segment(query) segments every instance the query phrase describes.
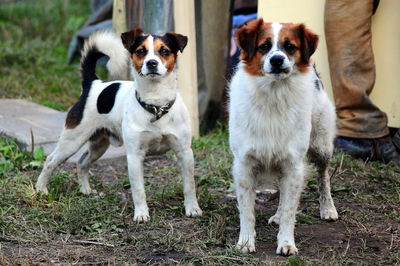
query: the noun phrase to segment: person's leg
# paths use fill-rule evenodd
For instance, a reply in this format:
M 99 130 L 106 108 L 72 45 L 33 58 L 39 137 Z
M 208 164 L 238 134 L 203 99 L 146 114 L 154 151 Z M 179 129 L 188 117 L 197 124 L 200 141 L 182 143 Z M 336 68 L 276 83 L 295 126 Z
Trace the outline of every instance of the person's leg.
M 400 156 L 396 151 L 390 138 L 389 133 L 386 114 L 373 104 L 369 96 L 374 86 L 375 80 L 375 70 L 374 59 L 371 42 L 371 19 L 374 9 L 374 0 L 326 0 L 325 7 L 325 33 L 329 59 L 331 78 L 337 114 L 338 137 L 335 142 L 335 148 L 343 150 L 356 157 L 375 159 L 385 162 L 396 160 L 400 161 Z
M 374 58 L 371 43 L 371 20 L 373 9 L 373 0 L 355 0 L 351 1 L 343 0 L 327 0 L 325 6 L 325 30 L 329 59 L 332 84 L 338 118 L 337 123 L 339 136 L 358 138 L 378 138 L 389 134 L 386 114 L 373 104 L 369 97 L 375 82 L 375 71 Z

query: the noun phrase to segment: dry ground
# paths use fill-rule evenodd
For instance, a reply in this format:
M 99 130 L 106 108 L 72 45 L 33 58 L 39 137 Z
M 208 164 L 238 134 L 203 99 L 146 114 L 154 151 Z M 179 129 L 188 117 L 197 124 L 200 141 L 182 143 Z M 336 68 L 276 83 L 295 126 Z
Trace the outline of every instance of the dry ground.
M 188 218 L 184 216 L 182 188 L 174 156 L 149 157 L 145 163 L 146 187 L 152 221 L 145 224 L 137 224 L 132 220 L 133 212 L 125 159 L 98 161 L 92 170 L 92 182 L 98 193 L 91 196 L 79 195 L 76 179 L 76 168 L 70 164 L 64 165 L 51 181 L 49 196 L 37 195 L 32 188 L 39 171 L 21 163 L 13 170 L 3 171 L 3 176 L 0 180 L 0 225 L 2 230 L 0 238 L 0 264 L 44 265 L 51 264 L 103 265 L 124 264 L 284 264 L 296 265 L 319 264 L 377 264 L 394 265 L 400 263 L 399 255 L 400 241 L 399 233 L 400 211 L 400 171 L 399 167 L 355 160 L 341 154 L 336 154 L 332 166 L 333 195 L 341 219 L 335 222 L 324 222 L 319 219 L 318 199 L 314 177 L 310 178 L 302 196 L 295 233 L 298 248 L 300 252 L 299 256 L 287 258 L 275 255 L 277 226 L 267 225 L 267 220 L 276 211 L 278 199 L 256 204 L 257 220 L 257 252 L 249 255 L 242 254 L 233 248 L 239 234 L 239 222 L 235 199 L 227 196 L 231 187 L 230 166 L 231 157 L 228 151 L 225 132 L 222 130 L 194 141 L 196 163 L 196 178 L 200 203 L 205 215 L 200 218 Z M 20 162 L 29 162 L 29 157 Z

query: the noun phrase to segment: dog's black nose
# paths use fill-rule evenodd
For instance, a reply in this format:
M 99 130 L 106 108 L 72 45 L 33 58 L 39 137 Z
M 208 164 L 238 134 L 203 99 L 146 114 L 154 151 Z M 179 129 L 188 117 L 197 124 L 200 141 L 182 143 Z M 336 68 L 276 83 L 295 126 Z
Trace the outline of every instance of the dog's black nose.
M 148 69 L 153 70 L 157 67 L 158 63 L 156 60 L 152 59 L 150 60 L 146 63 Z
M 283 65 L 284 59 L 284 57 L 279 55 L 276 55 L 270 58 L 270 62 L 271 66 L 273 66 L 275 68 L 279 68 Z

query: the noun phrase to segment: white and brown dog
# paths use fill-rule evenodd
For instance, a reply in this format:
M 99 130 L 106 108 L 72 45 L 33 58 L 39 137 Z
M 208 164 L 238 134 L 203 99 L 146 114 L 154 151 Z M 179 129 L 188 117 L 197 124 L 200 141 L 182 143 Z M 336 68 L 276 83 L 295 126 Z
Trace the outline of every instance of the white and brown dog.
M 125 144 L 127 155 L 129 177 L 135 209 L 134 220 L 140 222 L 149 221 L 149 212 L 145 193 L 143 173 L 143 161 L 146 154 L 161 154 L 171 149 L 175 152 L 180 163 L 184 189 L 184 203 L 186 216 L 200 216 L 202 212 L 196 198 L 194 175 L 194 161 L 191 146 L 191 130 L 189 114 L 177 88 L 176 60 L 178 52 L 182 52 L 187 43 L 187 37 L 176 33 L 167 33 L 163 35 L 153 35 L 143 34 L 142 30 L 136 28 L 121 35 L 122 40 L 110 32 L 102 32 L 92 35 L 85 44 L 81 62 L 82 92 L 79 100 L 68 113 L 65 125 L 56 148 L 47 158 L 36 185 L 36 190 L 48 194 L 47 183 L 54 169 L 81 148 L 84 143 L 89 142 L 88 149 L 78 161 L 78 178 L 81 192 L 85 194 L 91 193 L 88 170 L 91 164 L 105 153 L 110 144 L 117 146 Z M 110 76 L 114 78 L 125 72 L 130 57 L 133 67 L 133 74 L 135 81 L 116 81 L 106 82 L 99 79 L 95 73 L 96 61 L 105 55 L 110 58 L 107 66 Z
M 279 226 L 277 254 L 290 255 L 297 253 L 294 238 L 295 215 L 304 183 L 305 169 L 305 158 L 307 154 L 317 168 L 320 197 L 320 217 L 325 220 L 336 220 L 338 216 L 330 193 L 330 179 L 327 170 L 333 149 L 333 141 L 335 133 L 335 110 L 322 88 L 322 84 L 312 65 L 311 56 L 317 48 L 318 37 L 302 24 L 265 23 L 261 18 L 250 22 L 236 32 L 236 39 L 241 50 L 240 63 L 230 85 L 229 127 L 230 145 L 234 158 L 232 170 L 237 193 L 238 206 L 240 214 L 240 235 L 237 245 L 243 252 L 255 252 L 255 216 L 254 212 L 255 196 L 255 183 L 262 179 L 279 180 L 280 188 L 280 201 L 276 214 L 269 219 L 269 223 L 276 222 Z

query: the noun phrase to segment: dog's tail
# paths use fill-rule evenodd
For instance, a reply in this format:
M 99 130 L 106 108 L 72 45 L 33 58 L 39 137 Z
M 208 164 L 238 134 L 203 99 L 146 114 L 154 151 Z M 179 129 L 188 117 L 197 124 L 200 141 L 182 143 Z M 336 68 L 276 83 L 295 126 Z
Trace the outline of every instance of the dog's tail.
M 82 84 L 83 90 L 90 88 L 91 83 L 98 78 L 95 73 L 97 60 L 104 56 L 108 56 L 109 58 L 107 65 L 110 80 L 127 80 L 129 71 L 129 54 L 123 45 L 120 37 L 110 31 L 100 31 L 91 35 L 85 43 L 82 54 L 81 65 Z

